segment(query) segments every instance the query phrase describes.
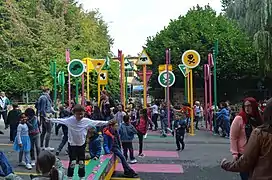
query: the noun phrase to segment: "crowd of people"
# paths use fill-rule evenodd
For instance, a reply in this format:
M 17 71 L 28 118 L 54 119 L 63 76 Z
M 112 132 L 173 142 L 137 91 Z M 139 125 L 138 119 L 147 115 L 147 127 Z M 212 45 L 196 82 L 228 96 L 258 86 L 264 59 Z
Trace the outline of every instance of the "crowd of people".
M 49 95 L 49 89 L 45 88 L 42 94 L 35 105 L 36 109 L 32 108 L 27 108 L 23 113 L 17 104 L 12 105 L 13 109 L 6 114 L 5 127 L 10 129 L 10 141 L 14 143 L 13 149 L 18 152 L 19 160 L 19 165 L 31 170 L 34 165 L 37 170 L 41 172 L 41 176 L 30 176 L 34 179 L 63 179 L 66 175 L 63 167 L 58 157 L 66 143 L 68 142 L 68 147 L 66 151 L 69 157 L 69 164 L 67 172 L 68 179 L 72 179 L 74 171 L 75 165 L 79 164 L 78 175 L 83 180 L 85 176 L 85 161 L 87 157 L 93 160 L 98 160 L 102 154 L 102 150 L 107 154 L 115 154 L 120 160 L 124 169 L 124 175 L 127 177 L 138 177 L 138 175 L 129 165 L 137 163 L 137 159 L 134 155 L 133 141 L 136 135 L 138 137 L 139 147 L 138 157 L 144 157 L 143 141 L 147 136 L 148 129 L 157 132 L 161 124 L 161 136 L 166 137 L 167 135 L 174 136 L 177 148 L 177 152 L 185 148 L 184 139 L 186 132 L 190 132 L 191 118 L 192 112 L 194 119 L 194 128 L 198 130 L 199 126 L 208 128 L 211 124 L 214 133 L 230 139 L 230 149 L 233 156 L 233 161 L 229 162 L 225 159 L 221 163 L 222 168 L 229 171 L 240 172 L 241 180 L 254 179 L 272 179 L 268 169 L 272 165 L 270 159 L 272 156 L 271 150 L 272 146 L 270 142 L 272 141 L 271 118 L 272 99 L 266 103 L 258 104 L 256 100 L 250 97 L 245 99 L 240 112 L 236 113 L 231 107 L 229 102 L 221 102 L 216 113 L 209 111 L 215 107 L 211 107 L 204 111 L 199 101 L 196 101 L 192 109 L 189 103 L 182 104 L 182 107 L 175 107 L 171 106 L 169 114 L 166 102 L 156 101 L 145 108 L 129 99 L 126 107 L 119 103 L 114 102 L 107 91 L 102 91 L 100 104 L 95 102 L 87 101 L 84 106 L 71 102 L 54 109 L 52 105 L 52 101 Z M 6 179 L 20 179 L 20 177 L 14 175 L 12 167 L 4 153 L 0 151 L 0 165 L 2 168 L 0 175 L 6 177 Z M 56 151 L 56 155 L 52 154 L 54 148 L 50 147 L 50 139 L 53 125 L 55 125 L 55 133 L 58 134 L 59 129 L 62 128 L 63 135 L 62 140 Z M 1 110 L 7 108 L 5 103 L 1 103 Z

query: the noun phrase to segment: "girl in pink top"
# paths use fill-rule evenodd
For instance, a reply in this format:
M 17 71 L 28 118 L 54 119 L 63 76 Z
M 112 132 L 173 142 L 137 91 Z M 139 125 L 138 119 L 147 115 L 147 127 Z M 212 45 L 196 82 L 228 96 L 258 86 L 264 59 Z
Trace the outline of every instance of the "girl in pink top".
M 258 109 L 258 105 L 257 101 L 253 98 L 249 97 L 244 100 L 243 104 L 242 109 L 238 115 L 234 119 L 230 129 L 230 150 L 233 156 L 233 159 L 236 160 L 243 154 L 244 150 L 245 147 L 252 131 L 254 127 L 256 127 L 262 124 L 262 120 Z M 247 180 L 248 174 L 246 173 L 240 173 L 241 179 L 243 180 Z

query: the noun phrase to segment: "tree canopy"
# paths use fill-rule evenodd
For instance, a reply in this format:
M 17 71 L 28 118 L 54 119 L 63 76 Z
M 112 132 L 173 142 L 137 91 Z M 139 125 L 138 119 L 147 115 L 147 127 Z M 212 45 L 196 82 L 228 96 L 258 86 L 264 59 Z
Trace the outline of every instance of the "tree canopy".
M 37 0 L 33 1 L 27 0 L 6 0 L 0 2 L 0 76 L 1 78 L 0 89 L 6 91 L 15 93 L 24 92 L 38 88 L 42 85 L 48 85 L 52 87 L 52 78 L 50 75 L 50 60 L 57 60 L 57 70 L 64 70 L 67 76 L 65 57 L 65 52 L 66 48 L 70 48 L 71 59 L 81 59 L 86 57 L 99 58 L 105 58 L 110 53 L 110 47 L 113 43 L 113 39 L 109 35 L 107 25 L 98 11 L 85 12 L 75 0 Z M 114 88 L 118 83 L 118 73 L 110 73 L 113 83 L 111 90 L 117 94 L 118 90 Z M 92 78 L 91 84 L 96 84 L 97 78 Z M 117 70 L 116 64 L 109 71 Z
M 189 10 L 186 15 L 180 16 L 176 19 L 170 21 L 169 25 L 155 35 L 147 38 L 146 48 L 148 53 L 153 61 L 154 70 L 157 74 L 152 76 L 152 87 L 158 87 L 157 79 L 158 71 L 157 68 L 159 64 L 165 64 L 165 48 L 171 48 L 171 63 L 175 72 L 178 77 L 177 82 L 181 82 L 182 73 L 178 69 L 178 64 L 182 64 L 182 54 L 187 50 L 192 49 L 198 51 L 201 57 L 201 63 L 194 71 L 196 77 L 201 77 L 203 83 L 203 64 L 207 62 L 208 53 L 212 51 L 215 40 L 219 39 L 219 52 L 217 60 L 217 76 L 219 80 L 235 80 L 256 74 L 258 70 L 255 66 L 255 57 L 254 50 L 251 44 L 250 38 L 242 30 L 236 23 L 223 15 L 216 15 L 216 12 L 208 5 L 204 7 L 197 6 Z M 184 84 L 182 83 L 176 83 L 176 85 L 181 86 Z

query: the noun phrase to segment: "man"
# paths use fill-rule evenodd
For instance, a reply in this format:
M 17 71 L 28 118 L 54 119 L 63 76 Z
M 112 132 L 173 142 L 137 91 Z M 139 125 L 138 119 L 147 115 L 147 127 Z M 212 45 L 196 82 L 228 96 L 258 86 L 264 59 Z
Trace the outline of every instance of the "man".
M 55 149 L 50 147 L 49 148 L 49 143 L 51 135 L 52 126 L 52 122 L 49 122 L 44 118 L 52 116 L 53 113 L 55 113 L 52 106 L 52 101 L 49 94 L 50 94 L 50 92 L 49 88 L 44 88 L 43 91 L 42 95 L 39 97 L 37 105 L 38 114 L 40 117 L 41 124 L 42 126 L 41 141 L 41 148 L 45 150 L 53 151 Z M 45 147 L 44 144 L 44 139 L 45 141 Z
M 5 92 L 1 92 L 0 95 L 0 117 L 2 117 L 5 123 L 5 128 L 6 130 L 9 126 L 8 122 L 7 121 L 7 111 L 8 107 L 10 104 L 10 103 L 9 99 L 5 96 Z

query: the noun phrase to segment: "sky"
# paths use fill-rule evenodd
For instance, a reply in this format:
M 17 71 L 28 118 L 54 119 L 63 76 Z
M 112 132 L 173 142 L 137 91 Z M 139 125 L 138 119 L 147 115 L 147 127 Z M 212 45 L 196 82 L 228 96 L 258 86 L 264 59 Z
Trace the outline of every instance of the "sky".
M 121 49 L 125 55 L 137 56 L 138 53 L 142 51 L 142 46 L 144 46 L 146 42 L 147 36 L 154 36 L 158 32 L 168 25 L 170 19 L 176 19 L 180 15 L 185 15 L 188 10 L 192 7 L 198 4 L 202 6 L 209 4 L 214 9 L 218 12 L 220 12 L 221 8 L 220 0 L 78 0 L 83 6 L 85 10 L 99 9 L 100 12 L 104 20 L 108 23 L 109 27 L 109 32 L 111 36 L 114 40 L 114 44 L 111 50 L 116 56 L 118 49 Z

